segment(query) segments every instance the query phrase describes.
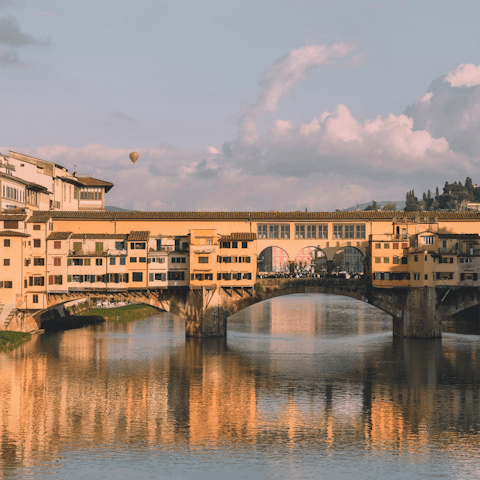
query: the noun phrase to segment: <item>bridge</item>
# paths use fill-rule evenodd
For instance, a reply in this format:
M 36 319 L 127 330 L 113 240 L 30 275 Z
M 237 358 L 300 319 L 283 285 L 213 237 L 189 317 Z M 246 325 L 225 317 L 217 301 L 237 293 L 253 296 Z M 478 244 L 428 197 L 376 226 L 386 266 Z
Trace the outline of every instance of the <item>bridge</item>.
M 331 294 L 345 296 L 373 305 L 393 317 L 393 333 L 397 336 L 419 338 L 441 338 L 443 320 L 470 307 L 480 304 L 480 288 L 473 287 L 414 288 L 410 287 L 382 288 L 374 288 L 367 279 L 347 279 L 332 277 L 334 278 L 298 278 L 259 279 L 254 288 L 206 286 L 197 288 L 191 287 L 132 289 L 119 291 L 103 289 L 63 294 L 49 294 L 49 308 L 35 313 L 32 317 L 39 329 L 41 325 L 41 316 L 45 311 L 76 299 L 105 297 L 110 299 L 143 303 L 180 316 L 185 320 L 186 337 L 219 337 L 227 335 L 227 318 L 237 312 L 257 303 L 276 297 L 302 293 Z

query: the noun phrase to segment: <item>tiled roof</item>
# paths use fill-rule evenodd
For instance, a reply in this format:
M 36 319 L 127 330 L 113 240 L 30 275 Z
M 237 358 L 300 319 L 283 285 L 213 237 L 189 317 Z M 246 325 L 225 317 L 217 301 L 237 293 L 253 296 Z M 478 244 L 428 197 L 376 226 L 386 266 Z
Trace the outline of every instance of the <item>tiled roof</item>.
M 455 239 L 472 240 L 476 240 L 480 239 L 480 236 L 477 234 L 438 234 L 438 237 L 444 239 Z
M 9 230 L 3 230 L 1 231 L 0 232 L 0 236 L 5 237 L 30 237 L 30 235 L 22 232 L 13 231 Z
M 149 231 L 131 231 L 129 235 L 128 236 L 128 241 L 147 241 L 150 233 Z
M 8 209 L 4 209 L 0 210 L 0 213 L 3 214 L 25 214 L 25 209 L 23 208 L 6 208 Z
M 52 232 L 47 238 L 46 240 L 65 240 L 69 238 L 72 233 L 73 232 Z
M 51 218 L 51 213 L 53 212 L 45 211 L 35 211 L 30 217 L 27 221 L 26 223 L 47 223 L 50 218 Z
M 0 214 L 0 220 L 4 220 L 3 221 L 7 220 L 20 221 L 24 221 L 26 218 L 26 214 L 15 214 L 11 215 L 5 214 Z
M 103 234 L 100 233 L 96 234 L 73 234 L 70 239 L 118 239 L 123 240 L 127 239 L 127 234 Z
M 338 212 L 169 212 L 165 211 L 157 212 L 144 212 L 140 211 L 128 212 L 96 211 L 53 211 L 48 213 L 52 218 L 93 219 L 116 220 L 197 220 L 201 221 L 206 220 L 278 221 L 321 221 L 336 220 L 341 221 L 395 220 L 400 221 L 404 219 L 413 220 L 417 218 L 423 221 L 424 217 L 428 220 L 453 220 L 457 219 L 474 220 L 480 220 L 480 212 L 386 212 L 360 211 Z
M 85 186 L 90 187 L 88 186 L 97 187 L 105 187 L 105 191 L 108 192 L 114 185 L 113 183 L 105 181 L 91 177 L 77 177 L 78 181 L 84 185 Z
M 243 232 L 236 232 L 238 233 L 233 233 L 230 235 L 221 236 L 220 239 L 222 241 L 253 241 L 257 239 L 257 235 L 255 233 Z

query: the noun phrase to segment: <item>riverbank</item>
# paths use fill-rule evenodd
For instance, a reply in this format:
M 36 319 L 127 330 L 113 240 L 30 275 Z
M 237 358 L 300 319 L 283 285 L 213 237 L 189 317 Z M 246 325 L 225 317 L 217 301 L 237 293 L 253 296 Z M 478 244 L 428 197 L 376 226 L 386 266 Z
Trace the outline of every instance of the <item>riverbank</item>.
M 7 351 L 12 350 L 31 339 L 31 333 L 25 333 L 9 331 L 0 331 L 0 351 Z
M 139 304 L 130 305 L 114 308 L 94 308 L 78 313 L 77 316 L 100 316 L 107 322 L 112 322 L 127 323 L 139 319 L 151 317 L 159 313 L 159 310 L 151 306 Z

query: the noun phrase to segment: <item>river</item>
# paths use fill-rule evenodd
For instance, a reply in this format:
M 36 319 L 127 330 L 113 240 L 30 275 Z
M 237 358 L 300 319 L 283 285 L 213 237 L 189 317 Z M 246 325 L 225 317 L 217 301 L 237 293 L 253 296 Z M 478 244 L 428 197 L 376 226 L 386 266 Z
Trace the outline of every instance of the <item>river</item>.
M 167 313 L 127 324 L 110 324 L 41 335 L 12 352 L 0 354 L 0 478 L 4 479 L 132 479 L 284 479 L 345 479 L 480 478 L 480 409 L 480 336 L 445 334 L 441 340 L 396 339 L 391 334 L 391 318 L 375 308 L 349 298 L 326 295 L 294 295 L 256 304 L 228 319 L 228 339 L 185 340 L 183 320 Z

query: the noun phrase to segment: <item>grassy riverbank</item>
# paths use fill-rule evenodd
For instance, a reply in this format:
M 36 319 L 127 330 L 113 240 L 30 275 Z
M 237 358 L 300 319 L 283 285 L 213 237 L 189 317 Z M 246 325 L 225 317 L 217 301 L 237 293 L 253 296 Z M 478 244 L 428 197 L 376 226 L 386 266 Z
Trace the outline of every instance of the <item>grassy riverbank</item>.
M 160 312 L 155 308 L 147 305 L 139 305 L 135 304 L 116 308 L 93 308 L 77 314 L 79 316 L 92 316 L 94 315 L 103 317 L 106 322 L 117 322 L 117 316 L 118 318 L 118 322 L 127 323 L 138 319 L 152 317 Z
M 17 347 L 31 339 L 31 333 L 25 333 L 9 331 L 0 331 L 0 351 L 7 351 L 12 350 Z

